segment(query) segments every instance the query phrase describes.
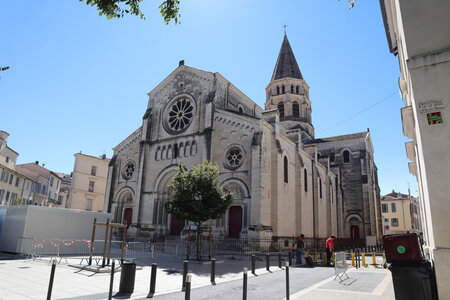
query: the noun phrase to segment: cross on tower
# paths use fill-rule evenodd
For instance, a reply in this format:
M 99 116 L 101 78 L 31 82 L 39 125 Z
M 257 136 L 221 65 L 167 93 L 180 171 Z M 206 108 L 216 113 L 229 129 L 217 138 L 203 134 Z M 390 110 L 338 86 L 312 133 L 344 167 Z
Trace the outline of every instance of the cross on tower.
M 286 35 L 286 29 L 287 25 L 282 26 L 284 27 L 284 32 Z

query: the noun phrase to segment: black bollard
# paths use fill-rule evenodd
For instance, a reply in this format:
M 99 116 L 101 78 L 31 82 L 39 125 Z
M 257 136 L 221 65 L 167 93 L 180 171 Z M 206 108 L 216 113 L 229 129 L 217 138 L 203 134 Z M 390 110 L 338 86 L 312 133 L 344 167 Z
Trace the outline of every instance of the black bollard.
M 289 266 L 287 262 L 286 265 L 286 299 L 288 300 L 290 299 L 289 284 Z
M 288 255 L 289 266 L 292 266 L 292 252 L 293 251 L 289 250 Z
M 52 264 L 50 278 L 48 290 L 47 296 L 47 300 L 50 300 L 51 298 L 53 284 L 55 272 L 56 266 L 56 260 L 55 258 L 52 262 Z
M 186 277 L 185 288 L 186 286 L 185 291 L 185 300 L 190 300 L 191 288 L 191 275 L 187 275 Z
M 266 270 L 269 271 L 270 271 L 270 254 L 266 254 Z
M 256 256 L 253 254 L 251 258 L 251 264 L 252 274 L 256 275 L 255 266 L 256 268 Z
M 188 261 L 183 261 L 183 274 L 182 281 L 183 279 L 182 287 L 182 291 L 185 291 L 187 275 L 188 271 Z
M 212 258 L 211 261 L 211 278 L 210 280 L 212 284 L 215 284 L 215 271 L 216 259 Z
M 112 299 L 113 283 L 114 279 L 115 265 L 115 259 L 112 259 L 111 269 L 110 282 L 108 298 L 108 300 L 110 300 Z
M 279 268 L 282 268 L 282 259 L 281 252 L 278 252 L 278 264 Z
M 246 300 L 247 298 L 247 279 L 248 277 L 247 272 L 247 268 L 244 268 L 243 271 L 243 300 Z
M 148 298 L 152 298 L 155 293 L 156 285 L 157 268 L 157 264 L 156 263 L 152 263 L 151 270 L 150 287 L 149 293 L 147 297 Z

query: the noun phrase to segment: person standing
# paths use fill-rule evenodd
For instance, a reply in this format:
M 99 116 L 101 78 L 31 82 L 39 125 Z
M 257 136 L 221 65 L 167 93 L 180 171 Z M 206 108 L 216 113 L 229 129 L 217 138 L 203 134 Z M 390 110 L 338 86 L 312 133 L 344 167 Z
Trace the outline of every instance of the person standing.
M 336 236 L 332 235 L 326 240 L 326 258 L 327 266 L 330 266 L 331 264 L 332 257 L 332 253 L 334 249 L 334 241 L 335 237 Z
M 304 236 L 302 233 L 298 239 L 297 237 L 297 240 L 294 247 L 295 247 L 296 253 L 296 265 L 300 265 L 301 263 L 301 258 L 304 246 Z

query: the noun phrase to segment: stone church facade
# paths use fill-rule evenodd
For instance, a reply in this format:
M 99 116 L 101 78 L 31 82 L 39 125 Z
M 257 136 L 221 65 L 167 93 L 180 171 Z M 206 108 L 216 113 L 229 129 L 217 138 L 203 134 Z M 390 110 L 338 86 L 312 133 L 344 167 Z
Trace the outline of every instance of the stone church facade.
M 165 211 L 164 202 L 171 196 L 168 187 L 180 162 L 190 168 L 207 160 L 220 167 L 219 183 L 234 194 L 234 201 L 221 219 L 208 221 L 214 234 L 227 237 L 278 238 L 297 236 L 301 233 L 310 238 L 324 238 L 332 234 L 338 237 L 359 238 L 374 236 L 379 240 L 382 233 L 377 171 L 373 158 L 373 149 L 369 132 L 321 139 L 315 139 L 308 85 L 303 78 L 288 40 L 285 35 L 271 81 L 267 87 L 265 109 L 260 107 L 221 75 L 185 66 L 183 61 L 170 75 L 149 93 L 148 107 L 143 116 L 142 126 L 115 147 L 113 157 L 110 162 L 104 209 L 114 214 L 115 222 L 123 222 L 129 225 L 129 233 L 136 236 L 179 235 L 188 221 L 175 219 Z

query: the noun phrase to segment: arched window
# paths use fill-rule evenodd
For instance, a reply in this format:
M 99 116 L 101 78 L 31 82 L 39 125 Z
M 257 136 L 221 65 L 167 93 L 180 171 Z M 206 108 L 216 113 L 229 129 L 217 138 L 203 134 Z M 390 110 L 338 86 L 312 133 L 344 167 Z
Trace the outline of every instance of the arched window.
M 343 157 L 344 163 L 349 163 L 350 161 L 350 155 L 349 151 L 345 150 L 343 153 Z
M 285 86 L 283 84 L 282 89 L 282 94 L 285 94 Z
M 286 156 L 284 156 L 284 182 L 287 183 L 288 183 L 288 161 Z
M 334 162 L 335 160 L 335 155 L 336 154 L 332 153 L 330 155 L 330 162 Z
M 294 93 L 294 88 L 292 84 L 291 87 L 291 93 Z
M 299 86 L 296 86 L 296 94 L 299 94 Z
M 322 182 L 320 177 L 319 179 L 319 193 L 321 199 L 322 197 Z
M 304 172 L 304 191 L 307 192 L 308 190 L 308 185 L 307 174 L 307 170 L 305 167 Z
M 300 116 L 299 113 L 299 106 L 298 102 L 294 102 L 293 105 L 293 115 L 294 117 L 298 117 Z
M 239 107 L 238 110 L 239 114 L 241 114 L 241 116 L 244 112 L 242 107 Z
M 279 111 L 280 117 L 281 118 L 285 117 L 284 116 L 284 104 L 283 102 L 279 102 L 277 106 Z
M 278 85 L 277 87 L 277 95 L 281 94 L 280 93 L 280 89 Z

